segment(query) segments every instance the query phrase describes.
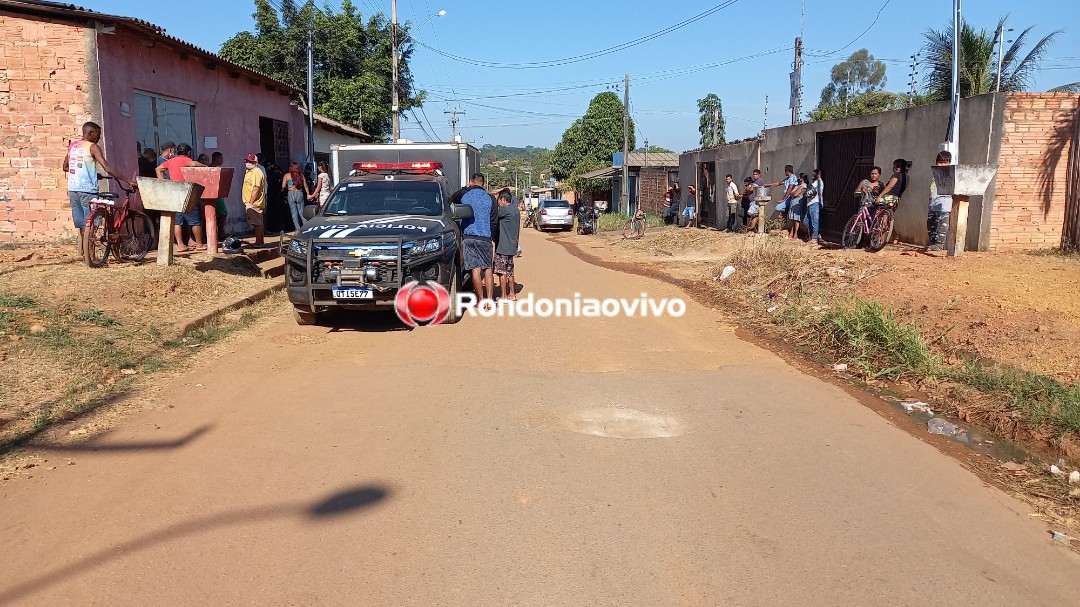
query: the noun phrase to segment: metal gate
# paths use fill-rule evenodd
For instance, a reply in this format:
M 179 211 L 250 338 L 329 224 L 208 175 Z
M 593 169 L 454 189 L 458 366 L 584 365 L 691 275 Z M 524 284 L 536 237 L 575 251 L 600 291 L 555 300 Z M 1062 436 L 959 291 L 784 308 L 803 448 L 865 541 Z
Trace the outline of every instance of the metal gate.
M 1080 250 L 1080 110 L 1074 117 L 1074 128 L 1070 149 L 1066 187 L 1065 214 L 1061 247 L 1067 251 L 1075 251 Z
M 698 222 L 700 226 L 706 226 L 717 227 L 718 215 L 716 200 L 716 162 L 699 162 L 697 186 Z
M 859 182 L 869 176 L 870 168 L 874 165 L 876 142 L 876 128 L 868 128 L 818 133 L 818 167 L 821 171 L 825 194 L 820 216 L 822 238 L 834 242 L 839 242 L 844 224 L 857 210 L 857 200 L 853 195 Z

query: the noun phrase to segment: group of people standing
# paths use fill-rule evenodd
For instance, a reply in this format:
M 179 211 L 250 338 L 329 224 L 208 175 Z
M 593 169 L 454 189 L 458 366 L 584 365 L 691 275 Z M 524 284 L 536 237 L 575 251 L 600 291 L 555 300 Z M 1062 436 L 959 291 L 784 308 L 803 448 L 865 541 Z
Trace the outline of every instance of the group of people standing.
M 451 196 L 450 203 L 468 205 L 473 211 L 473 216 L 462 220 L 462 250 L 463 270 L 470 273 L 474 291 L 479 298 L 496 301 L 500 298 L 512 301 L 517 301 L 514 257 L 520 255 L 519 242 L 521 219 L 519 207 L 509 189 L 505 188 L 493 195 L 486 190 L 486 178 L 481 172 L 472 175 L 469 184 Z M 499 297 L 495 295 L 494 275 L 499 277 Z

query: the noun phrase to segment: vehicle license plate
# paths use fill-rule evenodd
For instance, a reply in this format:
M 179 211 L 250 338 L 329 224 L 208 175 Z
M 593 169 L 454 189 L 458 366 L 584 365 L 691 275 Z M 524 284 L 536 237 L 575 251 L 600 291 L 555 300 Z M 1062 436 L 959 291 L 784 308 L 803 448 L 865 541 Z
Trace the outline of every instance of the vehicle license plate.
M 332 289 L 332 294 L 335 299 L 373 299 L 373 290 L 369 288 L 342 288 L 340 289 Z

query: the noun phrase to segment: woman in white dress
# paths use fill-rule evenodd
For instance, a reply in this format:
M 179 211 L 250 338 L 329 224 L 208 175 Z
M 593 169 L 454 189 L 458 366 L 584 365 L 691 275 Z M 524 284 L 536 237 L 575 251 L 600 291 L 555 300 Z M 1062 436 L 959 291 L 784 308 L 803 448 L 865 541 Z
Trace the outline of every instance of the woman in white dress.
M 328 172 L 328 168 L 325 162 L 319 162 L 317 165 L 317 180 L 312 194 L 308 201 L 313 201 L 318 200 L 318 208 L 321 210 L 329 197 L 332 189 L 330 176 Z

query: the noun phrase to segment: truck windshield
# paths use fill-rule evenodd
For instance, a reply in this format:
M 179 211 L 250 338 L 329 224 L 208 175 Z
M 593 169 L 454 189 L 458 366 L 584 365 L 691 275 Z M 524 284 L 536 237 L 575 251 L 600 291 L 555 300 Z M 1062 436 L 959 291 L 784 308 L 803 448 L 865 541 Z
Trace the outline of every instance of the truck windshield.
M 434 182 L 395 181 L 385 181 L 354 182 L 342 184 L 328 200 L 323 214 L 327 216 L 395 215 L 401 214 L 437 216 L 443 214 L 443 204 L 440 185 Z

